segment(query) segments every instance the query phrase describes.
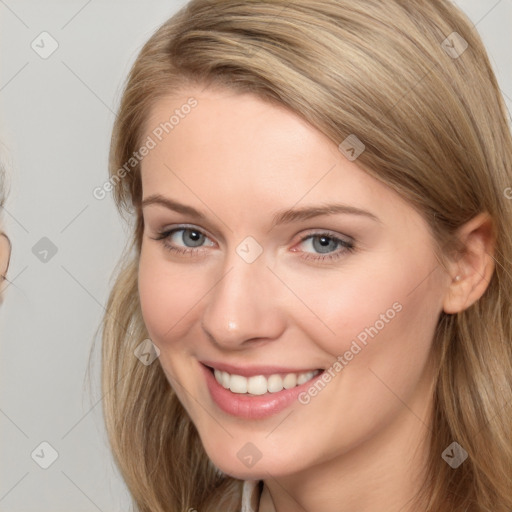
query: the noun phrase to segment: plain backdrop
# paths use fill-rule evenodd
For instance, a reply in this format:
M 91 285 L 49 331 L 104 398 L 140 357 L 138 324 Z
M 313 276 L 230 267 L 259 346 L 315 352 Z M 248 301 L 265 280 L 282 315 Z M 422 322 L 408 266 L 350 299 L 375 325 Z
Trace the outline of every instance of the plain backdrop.
M 111 284 L 111 276 L 128 235 L 109 194 L 102 201 L 95 198 L 92 191 L 106 181 L 110 133 L 123 82 L 138 51 L 154 30 L 186 2 L 182 0 L 61 0 L 0 0 L 0 153 L 7 169 L 10 192 L 2 217 L 13 246 L 8 286 L 0 313 L 0 512 L 113 512 L 130 510 L 128 494 L 110 456 L 102 419 L 99 380 L 99 350 L 94 350 L 91 392 L 85 379 L 89 355 Z M 460 0 L 455 2 L 467 13 L 480 32 L 486 44 L 508 105 L 512 110 L 512 0 Z

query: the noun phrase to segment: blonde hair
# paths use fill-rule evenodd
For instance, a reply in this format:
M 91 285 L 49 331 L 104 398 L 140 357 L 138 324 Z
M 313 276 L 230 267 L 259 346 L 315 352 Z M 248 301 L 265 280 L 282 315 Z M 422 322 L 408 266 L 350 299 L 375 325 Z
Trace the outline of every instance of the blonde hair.
M 113 131 L 109 169 L 113 178 L 141 145 L 150 109 L 160 99 L 189 85 L 219 86 L 253 94 L 294 111 L 338 145 L 350 135 L 356 135 L 366 146 L 356 163 L 370 175 L 391 187 L 424 217 L 435 237 L 442 257 L 457 249 L 456 230 L 482 211 L 491 214 L 496 234 L 495 271 L 482 298 L 458 315 L 440 314 L 432 349 L 438 368 L 427 477 L 417 500 L 425 512 L 472 511 L 510 512 L 512 508 L 512 325 L 512 229 L 512 203 L 503 193 L 512 183 L 512 141 L 505 104 L 480 36 L 466 17 L 447 0 L 193 0 L 159 28 L 142 49 L 129 74 Z M 157 363 L 145 367 L 134 355 L 134 350 L 148 335 L 142 318 L 137 288 L 137 273 L 143 228 L 139 163 L 119 181 L 112 194 L 122 214 L 133 220 L 133 238 L 122 259 L 108 303 L 103 325 L 102 365 L 103 407 L 111 446 L 116 462 L 140 512 L 180 512 L 192 507 L 202 511 L 232 511 L 240 509 L 241 481 L 217 472 L 207 457 L 196 430 Z M 458 469 L 452 469 L 440 455 L 455 440 L 470 456 Z

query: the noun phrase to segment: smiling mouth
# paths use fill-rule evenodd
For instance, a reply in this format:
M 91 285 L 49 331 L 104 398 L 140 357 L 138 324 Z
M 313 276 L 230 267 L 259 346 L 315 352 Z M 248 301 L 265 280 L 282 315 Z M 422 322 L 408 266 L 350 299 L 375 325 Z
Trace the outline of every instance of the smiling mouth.
M 262 375 L 258 375 L 247 377 L 230 373 L 209 367 L 207 367 L 213 374 L 216 380 L 223 388 L 227 389 L 236 394 L 259 396 L 268 393 L 277 393 L 285 389 L 290 389 L 304 384 L 323 372 L 323 370 L 312 370 L 307 372 L 297 373 L 278 373 L 266 376 Z

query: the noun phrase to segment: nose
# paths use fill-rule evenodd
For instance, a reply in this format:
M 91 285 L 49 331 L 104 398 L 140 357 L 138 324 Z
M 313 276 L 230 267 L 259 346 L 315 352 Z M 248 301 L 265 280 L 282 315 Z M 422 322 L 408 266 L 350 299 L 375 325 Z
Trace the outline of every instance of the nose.
M 285 287 L 267 266 L 262 254 L 255 262 L 249 263 L 240 258 L 236 252 L 224 268 L 225 272 L 221 275 L 210 293 L 205 297 L 206 303 L 202 313 L 201 324 L 203 330 L 211 341 L 221 349 L 238 350 L 247 348 L 248 344 L 273 340 L 279 338 L 285 328 L 286 320 L 284 305 L 284 299 Z

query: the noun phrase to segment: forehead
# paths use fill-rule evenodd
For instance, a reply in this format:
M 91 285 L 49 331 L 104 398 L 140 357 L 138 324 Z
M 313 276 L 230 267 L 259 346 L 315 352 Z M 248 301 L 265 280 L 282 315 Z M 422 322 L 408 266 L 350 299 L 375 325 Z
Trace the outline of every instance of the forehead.
M 157 193 L 188 198 L 199 206 L 201 199 L 221 202 L 228 197 L 232 206 L 241 211 L 273 211 L 277 206 L 289 207 L 299 202 L 303 205 L 313 202 L 346 202 L 356 207 L 395 211 L 401 207 L 409 208 L 397 194 L 347 159 L 333 142 L 323 134 L 290 110 L 265 101 L 251 94 L 242 94 L 227 90 L 190 89 L 160 99 L 153 107 L 148 117 L 144 139 L 151 137 L 156 145 L 142 161 L 143 196 Z

